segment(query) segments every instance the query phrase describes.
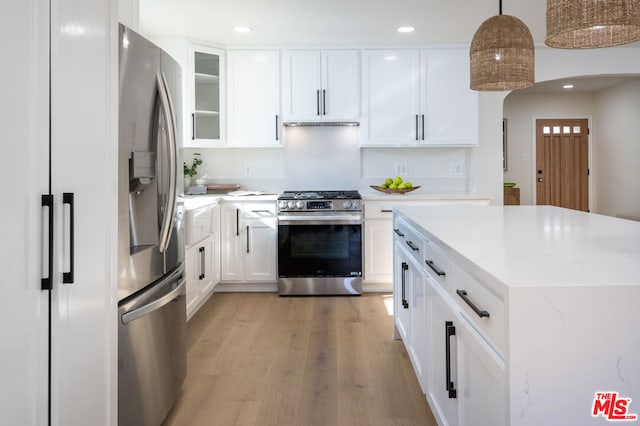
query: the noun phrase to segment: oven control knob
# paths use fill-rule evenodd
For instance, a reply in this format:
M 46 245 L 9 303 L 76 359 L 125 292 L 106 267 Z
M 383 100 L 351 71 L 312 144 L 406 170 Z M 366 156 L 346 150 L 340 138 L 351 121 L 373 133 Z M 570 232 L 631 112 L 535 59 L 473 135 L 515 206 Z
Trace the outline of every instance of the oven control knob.
M 304 203 L 301 201 L 297 201 L 296 204 L 296 208 L 300 209 L 304 208 Z
M 289 201 L 288 203 L 288 207 L 289 209 L 293 209 L 297 206 L 296 205 L 295 201 Z
M 358 201 L 353 201 L 352 204 L 352 208 L 355 209 L 359 209 L 360 207 L 360 202 Z
M 286 209 L 288 205 L 286 201 L 280 201 L 279 204 L 279 208 L 282 209 Z
M 344 201 L 342 205 L 343 207 L 343 208 L 347 209 L 351 207 L 351 202 L 349 201 Z

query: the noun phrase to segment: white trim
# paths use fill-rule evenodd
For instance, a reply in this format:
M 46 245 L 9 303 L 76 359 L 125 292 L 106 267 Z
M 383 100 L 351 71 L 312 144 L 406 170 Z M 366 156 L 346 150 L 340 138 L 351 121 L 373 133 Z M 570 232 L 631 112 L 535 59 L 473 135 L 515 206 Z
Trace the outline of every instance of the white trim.
M 548 119 L 552 120 L 557 119 L 565 119 L 569 120 L 576 119 L 587 119 L 588 123 L 588 163 L 589 173 L 588 177 L 589 193 L 589 211 L 593 213 L 594 200 L 595 190 L 594 192 L 593 175 L 593 144 L 592 142 L 593 128 L 592 124 L 593 118 L 591 114 L 582 114 L 584 115 L 552 116 L 540 116 L 532 115 L 532 122 L 531 127 L 532 131 L 531 156 L 532 160 L 531 167 L 532 178 L 531 183 L 532 205 L 537 205 L 537 196 L 536 179 L 537 167 L 536 148 L 537 144 L 536 125 L 537 120 L 544 120 Z

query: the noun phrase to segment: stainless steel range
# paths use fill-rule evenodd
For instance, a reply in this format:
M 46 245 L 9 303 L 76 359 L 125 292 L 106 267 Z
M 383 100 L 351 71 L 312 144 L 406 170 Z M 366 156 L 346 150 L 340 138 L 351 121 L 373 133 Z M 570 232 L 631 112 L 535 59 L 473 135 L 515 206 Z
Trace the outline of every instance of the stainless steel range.
M 278 287 L 280 295 L 360 295 L 362 291 L 362 204 L 360 194 L 356 191 L 285 191 L 278 198 Z

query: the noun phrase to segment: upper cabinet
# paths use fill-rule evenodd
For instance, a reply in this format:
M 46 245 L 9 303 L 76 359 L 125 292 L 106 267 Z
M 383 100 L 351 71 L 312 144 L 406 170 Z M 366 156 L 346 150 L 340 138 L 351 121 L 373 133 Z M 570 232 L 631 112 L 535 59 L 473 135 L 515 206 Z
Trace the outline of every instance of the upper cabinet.
M 283 75 L 284 121 L 360 121 L 360 78 L 361 74 L 360 61 L 360 52 L 356 50 L 290 50 L 285 53 Z
M 478 144 L 478 93 L 469 89 L 469 65 L 468 52 L 464 49 L 402 49 L 398 50 L 372 50 L 363 52 L 363 116 L 361 132 L 363 146 L 474 146 Z
M 189 45 L 189 64 L 190 94 L 189 98 L 190 102 L 190 118 L 185 127 L 191 130 L 190 135 L 185 138 L 184 147 L 203 147 L 220 145 L 224 138 L 224 81 L 225 59 L 223 50 L 197 45 Z
M 228 146 L 247 147 L 281 146 L 280 80 L 280 54 L 278 50 L 227 50 L 228 102 L 227 108 L 228 116 Z

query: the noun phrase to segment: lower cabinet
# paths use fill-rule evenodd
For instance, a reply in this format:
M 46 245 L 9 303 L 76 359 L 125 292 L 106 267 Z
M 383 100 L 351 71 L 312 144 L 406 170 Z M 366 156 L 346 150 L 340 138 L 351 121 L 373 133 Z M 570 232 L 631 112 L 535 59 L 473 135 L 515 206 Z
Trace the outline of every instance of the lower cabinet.
M 461 287 L 457 266 L 441 255 L 435 255 L 433 244 L 402 219 L 394 219 L 394 319 L 396 336 L 403 340 L 416 375 L 438 424 L 443 425 L 504 425 L 506 421 L 506 382 L 504 360 L 488 342 L 492 340 L 477 328 L 467 315 L 461 302 L 449 294 L 449 287 Z M 468 285 L 468 277 L 464 277 L 464 283 Z
M 223 282 L 275 282 L 277 260 L 276 256 L 277 238 L 275 202 L 270 201 L 266 202 L 242 202 L 224 203 L 221 207 L 221 233 L 222 237 L 221 252 L 221 278 Z

